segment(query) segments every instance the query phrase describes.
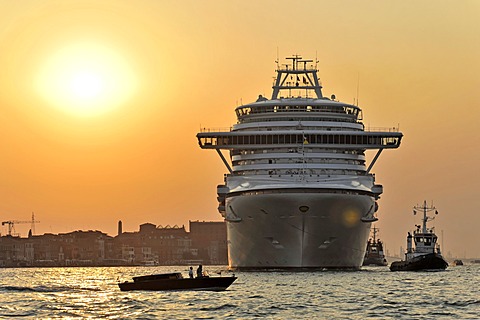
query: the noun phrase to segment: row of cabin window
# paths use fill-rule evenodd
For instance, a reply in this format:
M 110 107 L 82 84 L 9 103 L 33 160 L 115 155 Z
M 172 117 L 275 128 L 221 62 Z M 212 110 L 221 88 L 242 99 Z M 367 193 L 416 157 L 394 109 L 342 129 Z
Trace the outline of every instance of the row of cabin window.
M 239 118 L 238 122 L 241 123 L 265 122 L 287 121 L 300 122 L 310 121 L 313 122 L 328 122 L 351 123 L 359 123 L 356 119 L 342 118 L 336 118 L 314 117 L 308 116 L 310 117 L 287 117 L 289 118 L 281 117 L 275 117 L 243 118 Z
M 346 150 L 332 149 L 327 149 L 319 148 L 313 149 L 307 148 L 309 149 L 301 150 L 304 148 L 277 148 L 275 149 L 269 149 L 268 152 L 264 149 L 255 149 L 251 150 L 235 149 L 231 151 L 231 156 L 237 155 L 264 154 L 269 153 L 273 154 L 290 153 L 302 152 L 302 151 L 306 153 L 315 152 L 333 154 L 339 154 L 360 155 L 364 155 L 364 152 L 356 150 L 352 150 L 344 149 Z
M 364 171 L 357 170 L 339 169 L 316 169 L 318 170 L 310 169 L 284 169 L 263 170 L 257 169 L 259 170 L 242 170 L 234 171 L 234 175 L 265 175 L 281 177 L 283 176 L 306 175 L 311 177 L 324 178 L 325 176 L 336 175 L 358 175 L 356 176 L 364 175 Z
M 433 243 L 436 243 L 437 238 L 425 237 L 426 238 L 422 237 L 415 237 L 415 241 L 418 242 L 422 243 L 425 242 L 427 244 L 431 243 L 433 239 Z
M 245 107 L 237 109 L 236 112 L 238 117 L 256 113 L 264 113 L 289 112 L 325 112 L 347 114 L 357 116 L 361 111 L 360 109 L 348 106 L 284 106 L 263 106 L 249 107 Z
M 222 145 L 232 145 L 255 144 L 288 144 L 297 143 L 310 144 L 308 143 L 317 144 L 347 144 L 370 145 L 380 145 L 395 144 L 398 138 L 392 137 L 388 138 L 356 135 L 327 135 L 323 134 L 319 135 L 305 135 L 295 134 L 293 135 L 273 135 L 229 136 L 207 138 L 203 138 L 205 144 Z
M 297 163 L 320 164 L 344 164 L 357 165 L 361 165 L 366 162 L 361 160 L 341 159 L 331 159 L 319 158 L 315 159 L 309 158 L 304 159 L 298 158 L 296 159 L 267 159 L 263 159 L 247 160 L 243 160 L 233 161 L 233 166 L 242 165 L 267 164 L 293 164 Z

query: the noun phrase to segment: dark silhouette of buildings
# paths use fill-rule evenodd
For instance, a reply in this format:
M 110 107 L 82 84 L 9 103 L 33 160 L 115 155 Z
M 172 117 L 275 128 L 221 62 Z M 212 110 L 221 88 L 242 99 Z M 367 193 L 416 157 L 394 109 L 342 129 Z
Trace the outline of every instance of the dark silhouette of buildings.
M 198 247 L 198 256 L 205 261 L 210 261 L 211 264 L 227 264 L 227 235 L 225 222 L 208 222 L 208 223 L 196 221 L 190 221 L 190 236 L 197 249 Z
M 189 221 L 191 231 L 187 232 L 184 226 L 163 227 L 148 223 L 140 225 L 139 231 L 131 232 L 123 232 L 121 220 L 118 222 L 118 235 L 113 237 L 99 231 L 75 231 L 71 233 L 35 235 L 30 234 L 25 238 L 9 235 L 0 237 L 0 267 L 39 266 L 108 266 L 131 265 L 179 265 L 202 264 L 209 265 L 216 264 L 223 265 L 227 264 L 226 222 L 211 222 Z

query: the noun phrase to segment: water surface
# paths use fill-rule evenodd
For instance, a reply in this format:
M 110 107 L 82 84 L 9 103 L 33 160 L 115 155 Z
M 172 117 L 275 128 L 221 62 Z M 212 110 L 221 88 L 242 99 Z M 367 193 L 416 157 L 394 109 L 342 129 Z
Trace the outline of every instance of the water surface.
M 97 318 L 114 319 L 247 319 L 257 318 L 276 319 L 387 319 L 480 319 L 480 313 L 480 265 L 452 266 L 441 272 L 390 272 L 387 267 L 367 267 L 360 271 L 341 272 L 337 271 L 311 272 L 237 272 L 238 279 L 224 292 L 191 291 L 187 292 L 121 292 L 117 285 L 118 281 L 130 280 L 132 276 L 166 272 L 181 271 L 187 276 L 187 267 L 121 267 L 99 268 L 24 268 L 0 269 L 0 318 L 47 319 L 67 318 L 72 319 Z M 204 268 L 213 275 L 225 267 L 208 266 Z M 232 275 L 224 272 L 226 276 Z

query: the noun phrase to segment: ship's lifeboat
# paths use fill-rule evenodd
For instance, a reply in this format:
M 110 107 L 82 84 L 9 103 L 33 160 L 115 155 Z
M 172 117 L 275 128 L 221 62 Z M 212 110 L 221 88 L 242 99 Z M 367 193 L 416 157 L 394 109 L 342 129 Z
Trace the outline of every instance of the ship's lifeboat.
M 220 197 L 222 195 L 224 196 L 229 192 L 229 188 L 225 185 L 218 185 L 217 188 L 217 193 Z
M 381 194 L 383 193 L 383 186 L 381 185 L 376 184 L 372 187 L 372 191 L 375 196 L 376 199 L 379 199 Z
M 219 213 L 223 214 L 221 215 L 224 216 L 225 214 L 225 200 L 226 196 L 229 191 L 229 189 L 227 186 L 223 185 L 218 185 L 217 188 L 217 200 L 219 204 L 218 209 Z

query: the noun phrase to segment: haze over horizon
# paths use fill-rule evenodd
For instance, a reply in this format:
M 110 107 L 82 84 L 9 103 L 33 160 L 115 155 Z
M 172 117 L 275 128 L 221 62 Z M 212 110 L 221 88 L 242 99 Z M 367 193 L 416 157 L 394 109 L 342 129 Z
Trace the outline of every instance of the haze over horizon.
M 188 225 L 189 220 L 220 221 L 222 216 L 217 211 L 216 186 L 222 182 L 226 169 L 215 151 L 200 150 L 195 135 L 202 128 L 227 128 L 236 122 L 234 107 L 256 100 L 259 94 L 270 97 L 276 59 L 298 54 L 306 58 L 317 59 L 325 97 L 335 94 L 339 101 L 360 104 L 366 127 L 399 127 L 404 135 L 400 149 L 384 151 L 373 168 L 377 182 L 384 187 L 376 224 L 390 254 L 399 254 L 400 246 L 406 248 L 406 234 L 421 220 L 412 214 L 412 207 L 426 200 L 436 206 L 439 214 L 433 222 L 444 251 L 455 256 L 480 257 L 480 219 L 476 212 L 480 206 L 478 191 L 480 152 L 479 148 L 480 87 L 480 1 L 365 2 L 289 1 L 263 1 L 258 3 L 239 1 L 120 1 L 0 0 L 0 151 L 0 221 L 14 220 L 29 221 L 33 211 L 38 221 L 36 233 L 62 233 L 77 230 L 99 230 L 115 236 L 119 219 L 125 231 L 135 231 L 145 221 L 159 225 Z M 23 237 L 27 235 L 30 224 L 19 224 L 14 227 Z M 6 234 L 5 225 L 0 232 Z

